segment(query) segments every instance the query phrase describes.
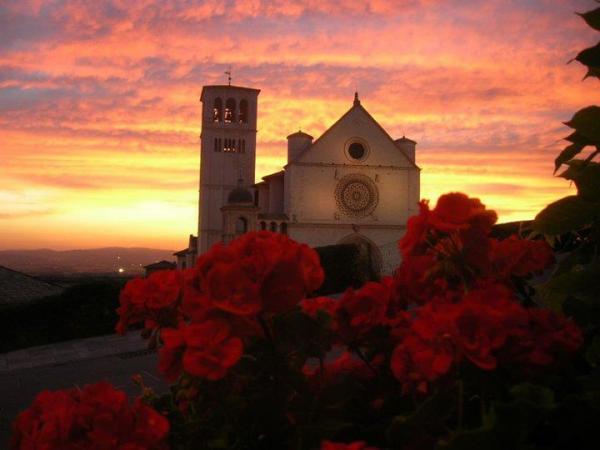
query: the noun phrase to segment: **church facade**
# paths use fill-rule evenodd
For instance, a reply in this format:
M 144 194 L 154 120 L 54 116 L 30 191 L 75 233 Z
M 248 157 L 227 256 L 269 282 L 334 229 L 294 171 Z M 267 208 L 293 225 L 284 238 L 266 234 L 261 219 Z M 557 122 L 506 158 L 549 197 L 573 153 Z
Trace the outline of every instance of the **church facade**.
M 364 108 L 356 94 L 350 109 L 317 139 L 300 131 L 287 136 L 287 163 L 282 170 L 264 177 L 255 184 L 255 174 L 258 89 L 221 85 L 204 87 L 201 94 L 202 113 L 199 222 L 197 238 L 191 235 L 188 248 L 176 253 L 179 268 L 193 266 L 196 257 L 218 241 L 228 242 L 247 231 L 268 230 L 287 234 L 294 240 L 316 247 L 337 244 L 356 244 L 363 257 L 368 259 L 376 274 L 390 274 L 400 261 L 396 243 L 404 233 L 407 219 L 418 212 L 420 193 L 420 170 L 415 161 L 415 142 L 404 137 L 394 140 Z

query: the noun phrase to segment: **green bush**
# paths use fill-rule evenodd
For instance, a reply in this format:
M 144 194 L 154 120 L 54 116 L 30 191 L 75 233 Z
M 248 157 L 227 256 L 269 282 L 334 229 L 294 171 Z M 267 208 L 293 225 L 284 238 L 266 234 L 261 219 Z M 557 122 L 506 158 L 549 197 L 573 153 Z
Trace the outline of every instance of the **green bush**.
M 319 290 L 314 293 L 315 296 L 326 295 L 342 292 L 348 287 L 357 287 L 361 285 L 369 278 L 368 269 L 360 265 L 360 256 L 358 248 L 352 244 L 341 244 L 319 247 L 315 248 L 320 257 L 322 266 L 325 273 L 325 281 Z

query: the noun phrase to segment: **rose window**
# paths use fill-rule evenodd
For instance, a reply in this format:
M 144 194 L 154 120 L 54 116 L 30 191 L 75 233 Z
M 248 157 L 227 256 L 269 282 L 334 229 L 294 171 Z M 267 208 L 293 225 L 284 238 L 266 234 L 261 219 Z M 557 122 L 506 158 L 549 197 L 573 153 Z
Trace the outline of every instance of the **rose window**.
M 378 200 L 378 194 L 376 186 L 370 178 L 361 174 L 351 174 L 343 177 L 336 186 L 335 195 L 337 206 L 345 215 L 356 217 L 362 217 L 370 214 L 376 207 Z

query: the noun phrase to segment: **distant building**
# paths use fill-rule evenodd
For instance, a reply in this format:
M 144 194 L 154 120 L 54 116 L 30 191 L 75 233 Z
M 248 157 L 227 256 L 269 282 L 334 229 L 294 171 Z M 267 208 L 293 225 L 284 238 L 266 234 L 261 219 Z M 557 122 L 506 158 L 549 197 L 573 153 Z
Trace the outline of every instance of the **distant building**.
M 173 254 L 177 259 L 177 268 L 182 269 L 190 268 L 194 266 L 197 256 L 198 247 L 197 240 L 197 236 L 190 235 L 188 242 L 188 247 Z
M 145 272 L 145 276 L 148 276 L 154 272 L 164 270 L 171 270 L 177 268 L 177 264 L 173 262 L 172 262 L 164 260 L 144 266 Z
M 8 305 L 25 304 L 43 298 L 61 294 L 65 288 L 61 286 L 46 282 L 36 277 L 1 266 L 0 267 L 0 305 Z
M 189 248 L 177 253 L 179 267 L 190 267 L 195 258 L 219 241 L 227 242 L 250 230 L 268 230 L 287 234 L 294 239 L 314 247 L 342 243 L 356 244 L 378 274 L 390 273 L 400 263 L 396 243 L 404 232 L 408 217 L 417 213 L 420 194 L 420 170 L 415 161 L 415 142 L 405 137 L 394 140 L 364 108 L 356 94 L 351 108 L 317 139 L 301 131 L 287 136 L 287 163 L 282 170 L 266 176 L 255 185 L 255 173 L 258 89 L 225 85 L 204 86 L 201 94 L 202 112 L 200 187 L 198 240 L 194 247 L 191 235 Z

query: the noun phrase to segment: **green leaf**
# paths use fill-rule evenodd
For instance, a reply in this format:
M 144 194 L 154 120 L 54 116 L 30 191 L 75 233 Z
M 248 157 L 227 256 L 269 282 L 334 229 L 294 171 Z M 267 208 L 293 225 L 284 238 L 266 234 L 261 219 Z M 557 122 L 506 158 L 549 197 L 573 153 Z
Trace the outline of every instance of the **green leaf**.
M 578 193 L 583 199 L 595 202 L 600 202 L 600 164 L 592 161 L 588 162 L 581 160 L 573 160 L 568 162 L 569 168 L 560 175 L 563 178 L 574 181 L 578 189 Z
M 589 26 L 595 29 L 600 31 L 600 7 L 593 10 L 589 11 L 585 13 L 576 13 L 584 19 Z
M 537 407 L 550 409 L 555 406 L 555 397 L 553 391 L 545 387 L 529 383 L 522 383 L 512 387 L 510 390 L 510 396 L 516 400 L 526 400 L 531 402 L 537 406 Z
M 532 435 L 540 424 L 544 423 L 555 409 L 553 392 L 546 388 L 528 383 L 524 383 L 513 387 L 510 392 L 512 399 L 510 403 L 502 402 L 494 402 L 492 408 L 495 415 L 495 432 L 501 448 L 512 449 L 520 449 L 539 448 L 535 446 L 530 446 Z
M 549 281 L 536 287 L 538 293 L 545 304 L 554 310 L 561 311 L 563 303 L 570 297 L 585 301 L 594 301 L 600 291 L 600 264 L 596 264 L 580 265 L 576 265 L 568 272 L 553 276 Z
M 555 160 L 555 174 L 562 164 L 563 164 L 575 157 L 585 146 L 585 144 L 577 143 L 573 143 L 565 148 L 559 155 Z
M 581 144 L 585 146 L 589 145 L 593 145 L 595 143 L 600 144 L 600 142 L 596 142 L 589 139 L 581 135 L 576 131 L 575 131 L 568 136 L 564 138 L 566 140 L 573 143 L 577 143 Z
M 481 428 L 459 432 L 452 437 L 448 443 L 440 443 L 436 448 L 440 450 L 499 450 L 501 447 L 498 442 L 496 435 L 493 430 L 482 426 Z
M 566 197 L 550 204 L 535 217 L 533 225 L 534 230 L 549 235 L 556 235 L 579 229 L 597 220 L 600 213 L 600 203 L 588 201 L 576 195 Z
M 600 335 L 596 335 L 588 346 L 585 353 L 585 358 L 591 366 L 596 367 L 600 366 Z
M 596 141 L 600 140 L 600 106 L 589 106 L 582 109 L 575 114 L 570 121 L 564 123 L 574 129 L 583 137 Z
M 588 72 L 585 77 L 593 76 L 600 77 L 600 41 L 596 46 L 585 49 L 580 52 L 575 58 L 575 60 L 588 67 Z
M 386 431 L 386 436 L 389 443 L 395 448 L 400 448 L 416 436 L 423 434 L 433 424 L 441 425 L 455 407 L 456 399 L 456 392 L 452 391 L 438 391 L 425 399 L 414 411 L 411 415 L 400 415 L 395 417 Z

